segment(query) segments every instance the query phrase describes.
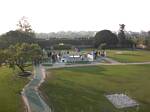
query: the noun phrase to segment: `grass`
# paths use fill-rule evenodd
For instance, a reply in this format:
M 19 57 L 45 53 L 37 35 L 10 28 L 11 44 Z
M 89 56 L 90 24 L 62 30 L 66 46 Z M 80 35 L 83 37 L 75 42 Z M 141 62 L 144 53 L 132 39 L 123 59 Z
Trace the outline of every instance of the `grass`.
M 0 68 L 0 102 L 1 100 L 0 107 L 0 112 L 22 112 L 24 111 L 23 104 L 20 93 L 22 89 L 28 81 L 26 78 L 22 78 L 17 76 L 16 73 L 17 75 L 18 70 L 13 71 L 13 70 L 5 66 L 1 67 Z
M 143 62 L 150 61 L 150 51 L 142 50 L 133 50 L 135 51 L 131 50 L 108 50 L 107 52 L 107 56 L 120 62 Z
M 53 66 L 53 64 L 51 63 L 44 63 L 41 65 L 46 66 Z
M 150 112 L 150 87 L 149 89 L 150 81 L 150 65 L 124 65 L 120 66 L 116 65 L 117 66 L 103 66 L 83 67 L 69 68 L 57 69 L 48 71 L 48 75 L 47 79 L 44 83 L 41 88 L 40 88 L 44 95 L 47 100 L 48 104 L 53 108 L 54 112 Z M 124 93 L 136 100 L 140 103 L 140 105 L 139 109 L 137 108 L 117 109 L 106 99 L 104 95 L 106 94 L 110 94 L 111 93 Z

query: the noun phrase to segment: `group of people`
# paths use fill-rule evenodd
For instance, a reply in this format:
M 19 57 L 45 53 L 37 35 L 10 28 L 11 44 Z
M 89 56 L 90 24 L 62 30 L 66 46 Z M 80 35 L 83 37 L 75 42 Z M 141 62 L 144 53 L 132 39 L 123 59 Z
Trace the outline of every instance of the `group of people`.
M 47 52 L 47 55 L 49 59 L 50 59 L 52 63 L 59 62 L 61 59 L 63 55 L 68 54 L 69 54 L 69 51 L 61 52 L 49 51 L 51 52 Z
M 76 58 L 77 55 L 73 54 L 71 52 L 71 55 L 69 51 L 47 51 L 47 55 L 48 59 L 49 60 L 53 63 L 57 62 L 61 62 L 61 60 L 63 57 L 67 57 L 68 55 L 68 61 L 70 58 L 70 61 L 72 56 L 72 60 L 77 61 L 75 60 L 79 61 L 77 60 L 84 61 L 87 59 L 87 54 L 82 54 L 78 52 L 77 54 L 78 54 L 78 58 L 77 56 Z M 105 50 L 99 51 L 94 51 L 93 49 L 92 53 L 93 57 L 94 60 L 98 58 L 96 57 L 101 57 L 99 56 L 105 57 L 106 55 L 106 51 Z

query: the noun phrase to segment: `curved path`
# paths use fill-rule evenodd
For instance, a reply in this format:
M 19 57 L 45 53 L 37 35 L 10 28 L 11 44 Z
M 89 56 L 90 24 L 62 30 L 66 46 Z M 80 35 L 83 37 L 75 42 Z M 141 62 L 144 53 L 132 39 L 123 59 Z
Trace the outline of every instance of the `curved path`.
M 141 62 L 127 63 L 122 63 L 117 61 L 110 58 L 105 57 L 101 59 L 104 60 L 110 63 L 105 63 L 95 62 L 88 64 L 77 64 L 71 65 L 59 64 L 55 64 L 52 66 L 45 66 L 45 69 L 51 69 L 58 68 L 71 67 L 76 67 L 89 66 L 103 65 L 137 65 L 146 64 L 150 64 L 150 60 L 149 62 Z
M 42 84 L 40 83 L 44 82 L 45 76 L 45 70 L 46 69 L 61 68 L 68 67 L 72 67 L 87 66 L 104 65 L 127 65 L 144 64 L 150 64 L 150 62 L 133 63 L 121 63 L 116 61 L 109 58 L 102 58 L 105 60 L 109 62 L 110 63 L 102 63 L 96 62 L 89 64 L 80 64 L 70 65 L 66 65 L 62 63 L 61 64 L 57 63 L 59 64 L 55 64 L 52 66 L 47 67 L 43 68 L 41 65 L 37 66 L 34 67 L 34 73 L 35 71 L 34 75 L 35 74 L 33 79 L 26 85 L 22 92 L 22 97 L 24 101 L 27 108 L 27 112 L 52 112 L 50 108 L 44 101 L 40 96 L 40 94 L 38 92 L 38 87 Z
M 25 87 L 22 92 L 22 97 L 26 105 L 26 109 L 27 107 L 26 111 L 29 112 L 51 112 L 51 109 L 49 107 L 40 96 L 38 92 L 38 88 L 44 80 L 45 78 L 45 72 L 44 68 L 40 65 L 39 66 L 35 66 L 34 69 L 34 77 Z
M 44 68 L 46 69 L 50 69 L 61 68 L 74 67 L 79 67 L 90 66 L 103 65 L 137 65 L 150 64 L 150 62 L 140 62 L 138 63 L 97 63 L 85 64 L 81 64 L 67 65 L 62 65 L 56 66 L 58 65 L 54 66 L 56 65 L 52 66 L 48 66 Z

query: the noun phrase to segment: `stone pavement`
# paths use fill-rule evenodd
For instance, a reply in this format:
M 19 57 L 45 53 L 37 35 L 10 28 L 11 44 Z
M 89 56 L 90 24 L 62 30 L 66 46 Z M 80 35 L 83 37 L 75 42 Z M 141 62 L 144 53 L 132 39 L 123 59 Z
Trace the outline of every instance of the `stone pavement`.
M 51 112 L 51 109 L 49 107 L 44 101 L 41 97 L 38 92 L 38 88 L 44 80 L 45 76 L 44 69 L 40 64 L 39 66 L 35 66 L 34 68 L 35 72 L 34 77 L 25 87 L 22 92 L 22 95 L 25 103 L 27 107 L 27 112 Z

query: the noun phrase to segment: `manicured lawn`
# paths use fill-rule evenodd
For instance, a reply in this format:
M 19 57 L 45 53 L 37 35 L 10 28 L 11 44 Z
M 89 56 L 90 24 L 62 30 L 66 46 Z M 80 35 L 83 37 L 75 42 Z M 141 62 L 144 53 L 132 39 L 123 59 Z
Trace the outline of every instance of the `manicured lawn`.
M 14 70 L 7 68 L 9 67 L 0 67 L 0 112 L 24 112 L 24 111 L 23 105 L 20 93 L 22 89 L 28 81 L 26 78 L 20 78 L 15 75 L 16 74 L 18 70 L 12 71 Z
M 101 66 L 85 67 L 67 68 L 51 70 L 48 71 L 48 76 L 46 82 L 42 85 L 41 90 L 43 94 L 47 100 L 48 104 L 54 109 L 54 112 L 150 112 L 150 86 L 149 88 L 150 82 L 150 65 L 117 65 L 113 66 Z M 106 94 L 110 94 L 111 93 L 124 93 L 126 94 L 140 103 L 140 105 L 139 109 L 135 108 L 121 109 L 117 109 L 106 99 L 104 95 Z
M 150 61 L 150 51 L 138 50 L 133 50 L 135 51 L 129 50 L 107 50 L 107 56 L 120 62 L 143 62 Z

